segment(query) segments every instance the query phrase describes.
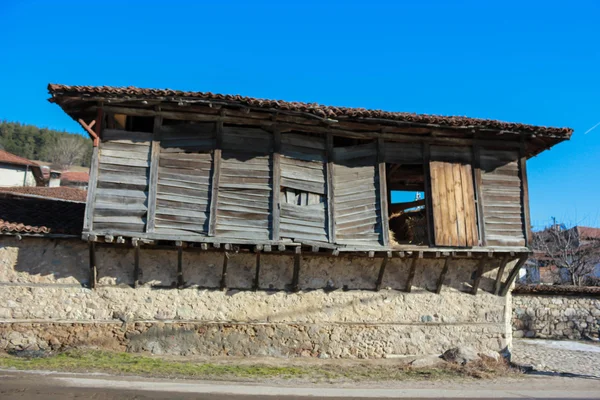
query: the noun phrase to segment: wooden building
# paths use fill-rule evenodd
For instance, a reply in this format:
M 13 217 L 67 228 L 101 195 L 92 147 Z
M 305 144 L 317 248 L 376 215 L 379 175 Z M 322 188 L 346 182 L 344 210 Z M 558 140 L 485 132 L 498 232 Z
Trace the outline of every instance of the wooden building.
M 264 251 L 335 256 L 346 253 L 376 257 L 495 257 L 505 263 L 518 257 L 524 262 L 529 249 L 530 231 L 526 160 L 570 137 L 572 130 L 460 117 L 447 117 L 317 105 L 197 92 L 131 88 L 49 85 L 50 99 L 84 127 L 95 141 L 84 227 L 84 239 L 93 242 L 145 243 L 240 251 Z M 391 191 L 422 192 L 424 199 L 392 205 Z

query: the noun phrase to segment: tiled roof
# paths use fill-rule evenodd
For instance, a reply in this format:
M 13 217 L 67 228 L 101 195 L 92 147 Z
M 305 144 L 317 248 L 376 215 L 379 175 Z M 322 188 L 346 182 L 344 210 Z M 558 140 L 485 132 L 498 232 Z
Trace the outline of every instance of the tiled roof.
M 579 236 L 582 240 L 600 239 L 600 228 L 584 227 L 578 226 L 577 228 Z
M 87 172 L 63 171 L 61 176 L 61 180 L 63 180 L 75 182 L 88 182 L 89 180 L 89 173 Z
M 0 163 L 13 164 L 17 165 L 30 166 L 39 166 L 38 164 L 32 161 L 22 157 L 15 155 L 4 150 L 0 149 Z
M 85 208 L 85 203 L 68 201 L 52 198 L 2 191 L 0 195 L 0 234 L 41 234 L 80 235 L 82 231 Z
M 53 199 L 66 200 L 74 202 L 79 202 L 86 203 L 87 192 L 80 189 L 68 187 L 0 187 L 0 193 L 9 193 L 17 195 L 33 196 Z
M 594 295 L 600 295 L 600 287 L 586 287 L 566 285 L 517 285 L 513 291 L 516 294 L 532 294 L 565 295 L 579 295 L 583 294 Z
M 132 87 L 90 86 L 73 86 L 57 84 L 49 84 L 48 89 L 53 102 L 62 97 L 132 99 L 154 99 L 175 102 L 186 99 L 195 100 L 203 100 L 216 103 L 220 102 L 232 105 L 239 105 L 276 111 L 289 111 L 315 115 L 319 117 L 332 119 L 341 118 L 355 119 L 372 118 L 419 124 L 436 125 L 447 127 L 466 127 L 534 133 L 545 135 L 554 135 L 565 138 L 571 137 L 572 129 L 566 128 L 543 127 L 528 124 L 504 122 L 495 120 L 471 118 L 460 116 L 444 116 L 375 110 L 357 108 L 326 106 L 315 103 L 292 102 L 279 100 L 271 100 L 255 98 L 238 95 L 227 95 L 204 92 L 182 91 L 166 89 L 148 89 Z

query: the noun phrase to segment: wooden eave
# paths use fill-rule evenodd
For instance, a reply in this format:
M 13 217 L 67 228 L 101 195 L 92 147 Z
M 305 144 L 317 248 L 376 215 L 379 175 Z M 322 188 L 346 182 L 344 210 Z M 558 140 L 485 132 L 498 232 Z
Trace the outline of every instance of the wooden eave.
M 457 126 L 448 126 L 410 122 L 376 118 L 361 118 L 342 116 L 335 119 L 323 118 L 313 114 L 289 110 L 252 107 L 234 102 L 174 97 L 141 98 L 90 96 L 56 96 L 50 100 L 61 106 L 66 113 L 76 120 L 90 121 L 96 117 L 98 106 L 106 112 L 122 113 L 133 116 L 150 116 L 160 115 L 164 118 L 197 121 L 215 121 L 220 118 L 224 123 L 251 125 L 271 129 L 275 124 L 281 132 L 290 131 L 299 131 L 324 134 L 330 132 L 334 135 L 359 138 L 381 139 L 403 142 L 421 142 L 441 144 L 470 146 L 476 144 L 492 147 L 524 147 L 525 157 L 531 158 L 557 144 L 570 138 L 570 134 L 563 135 L 492 129 L 473 125 Z

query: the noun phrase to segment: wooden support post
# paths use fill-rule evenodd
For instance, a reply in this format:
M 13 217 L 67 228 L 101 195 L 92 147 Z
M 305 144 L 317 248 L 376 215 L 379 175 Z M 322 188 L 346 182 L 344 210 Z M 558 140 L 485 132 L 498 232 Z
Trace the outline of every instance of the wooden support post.
M 377 141 L 377 158 L 379 178 L 380 215 L 381 221 L 383 245 L 388 247 L 390 243 L 389 230 L 388 198 L 385 156 L 384 140 L 380 138 Z
M 220 289 L 222 290 L 226 290 L 227 288 L 227 269 L 228 265 L 229 253 L 228 252 L 224 252 L 224 257 L 222 269 L 222 277 L 220 283 Z
M 274 151 L 272 157 L 272 228 L 271 239 L 275 241 L 280 240 L 280 211 L 281 173 L 280 159 L 281 159 L 281 132 L 276 128 L 273 132 Z
M 260 276 L 261 256 L 261 252 L 257 250 L 256 255 L 256 262 L 255 277 L 253 283 L 253 290 L 256 291 L 258 290 L 260 286 L 260 282 L 259 280 Z
M 326 178 L 327 194 L 327 211 L 328 233 L 329 243 L 336 243 L 335 225 L 334 194 L 334 157 L 333 136 L 329 131 L 326 136 L 327 164 Z
M 416 268 L 418 258 L 416 257 L 412 259 L 412 260 L 409 272 L 405 289 L 406 292 L 410 293 L 412 290 L 412 286 L 414 279 Z
M 479 236 L 479 243 L 482 247 L 487 245 L 485 236 L 484 213 L 484 202 L 482 192 L 482 182 L 481 159 L 481 151 L 480 146 L 476 145 L 473 148 L 473 180 L 476 205 L 478 230 Z
M 96 249 L 96 245 L 95 241 L 88 241 L 89 253 L 89 285 L 90 289 L 95 289 L 97 284 L 97 272 Z
M 301 248 L 297 247 L 295 251 L 294 258 L 294 267 L 293 272 L 292 291 L 294 292 L 298 292 L 299 290 L 299 275 L 300 271 L 301 253 Z
M 90 168 L 85 214 L 83 228 L 83 232 L 89 232 L 93 231 L 93 218 L 97 185 L 99 164 L 99 139 L 95 139 L 94 140 L 94 144 Z M 103 124 L 103 111 L 101 107 L 99 107 L 97 113 L 96 122 L 94 126 L 95 128 L 95 134 L 97 138 L 99 138 L 102 132 Z
M 132 239 L 132 241 L 134 248 L 134 273 L 133 271 L 134 277 L 133 275 L 134 281 L 134 288 L 138 288 L 140 285 L 140 257 L 139 253 L 140 249 L 139 243 L 136 239 Z
M 494 288 L 494 294 L 497 295 L 500 293 L 501 286 L 502 280 L 507 263 L 508 263 L 509 255 L 505 255 L 501 260 L 499 265 L 495 283 Z
M 154 124 L 151 148 L 151 153 L 149 174 L 148 183 L 148 206 L 147 217 L 146 232 L 155 232 L 155 220 L 157 197 L 159 160 L 160 154 L 160 134 L 162 126 L 162 117 L 158 115 L 154 117 Z
M 448 272 L 450 260 L 452 259 L 451 257 L 447 257 L 445 260 L 441 273 L 438 279 L 435 291 L 436 294 L 440 294 L 447 272 Z
M 478 264 L 478 268 L 477 268 L 475 277 L 471 291 L 471 295 L 476 295 L 483 275 L 486 260 L 486 256 L 482 256 Z
M 518 274 L 520 269 L 524 264 L 528 258 L 528 254 L 524 254 L 520 256 L 519 260 L 511 271 L 509 275 L 509 276 L 504 284 L 500 293 L 501 296 L 506 296 L 512 284 L 516 278 Z
M 217 215 L 218 207 L 218 198 L 221 167 L 223 132 L 223 120 L 216 121 L 216 147 L 213 152 L 212 188 L 211 193 L 209 217 L 209 223 L 208 236 L 216 236 Z
M 177 288 L 179 289 L 183 288 L 184 284 L 183 267 L 183 247 L 180 241 L 177 245 L 177 253 L 178 251 L 177 258 Z
M 430 172 L 430 145 L 427 143 L 423 143 L 423 159 L 424 181 L 424 192 L 426 205 L 425 210 L 427 225 L 428 246 L 432 246 L 435 244 L 434 235 L 434 225 L 432 195 Z
M 389 258 L 387 254 L 382 260 L 376 284 L 376 291 L 380 291 L 381 289 L 382 284 L 385 271 L 388 260 Z
M 527 160 L 525 150 L 525 146 L 523 142 L 520 149 L 519 168 L 519 172 L 521 184 L 521 200 L 523 220 L 523 225 L 525 240 L 525 245 L 529 247 L 531 246 L 531 241 L 532 237 L 530 217 L 529 199 L 528 188 L 528 183 L 526 163 Z

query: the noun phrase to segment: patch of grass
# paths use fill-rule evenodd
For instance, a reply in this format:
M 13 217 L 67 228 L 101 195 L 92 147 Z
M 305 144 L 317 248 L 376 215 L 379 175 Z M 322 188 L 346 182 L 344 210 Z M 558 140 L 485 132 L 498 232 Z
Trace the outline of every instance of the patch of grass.
M 464 378 L 484 378 L 505 375 L 508 369 L 488 365 L 463 367 L 451 365 L 441 368 L 415 369 L 405 366 L 392 367 L 383 365 L 363 364 L 341 367 L 330 364 L 321 366 L 311 365 L 290 366 L 242 365 L 165 360 L 158 357 L 94 350 L 73 350 L 41 358 L 25 358 L 6 355 L 0 355 L 0 367 L 22 370 L 48 370 L 70 372 L 103 372 L 113 374 L 176 378 L 258 380 L 265 379 L 296 379 L 312 381 L 386 381 L 413 380 L 438 380 Z

